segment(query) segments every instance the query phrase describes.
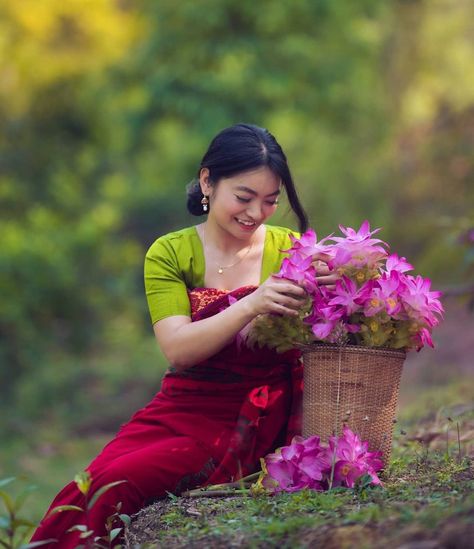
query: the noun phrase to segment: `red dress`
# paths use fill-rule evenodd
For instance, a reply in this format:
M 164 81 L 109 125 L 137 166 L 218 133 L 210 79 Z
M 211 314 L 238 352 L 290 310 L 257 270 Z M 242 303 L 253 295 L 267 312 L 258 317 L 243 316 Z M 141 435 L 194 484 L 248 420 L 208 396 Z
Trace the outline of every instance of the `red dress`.
M 260 457 L 289 442 L 294 435 L 300 433 L 302 372 L 298 353 L 294 351 L 278 354 L 268 349 L 252 350 L 238 343 L 237 339 L 214 356 L 181 373 L 170 369 L 163 378 L 161 390 L 146 407 L 137 412 L 87 468 L 92 477 L 91 494 L 105 484 L 119 480 L 128 481 L 112 488 L 100 497 L 89 515 L 89 525 L 97 535 L 104 535 L 106 518 L 112 514 L 117 503 L 122 502 L 121 512 L 132 515 L 152 501 L 171 493 L 178 494 L 190 488 L 234 480 L 258 470 Z M 80 544 L 77 532 L 65 533 L 72 525 L 84 523 L 83 513 L 77 511 L 63 511 L 43 520 L 31 540 L 36 541 L 54 538 L 58 541 L 42 547 L 73 548 Z M 239 299 L 253 291 L 256 287 L 244 287 L 230 292 L 213 289 L 196 289 L 189 291 L 193 322 L 211 316 L 229 306 L 229 296 Z M 84 498 L 72 481 L 59 493 L 49 509 L 61 505 L 84 505 Z

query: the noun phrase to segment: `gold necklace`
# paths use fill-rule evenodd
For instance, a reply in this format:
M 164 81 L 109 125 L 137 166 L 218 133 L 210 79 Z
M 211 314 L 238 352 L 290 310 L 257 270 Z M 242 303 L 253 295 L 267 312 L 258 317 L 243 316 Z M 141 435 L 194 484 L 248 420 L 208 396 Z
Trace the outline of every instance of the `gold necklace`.
M 224 269 L 228 269 L 236 265 L 242 261 L 250 252 L 253 246 L 253 242 L 251 242 L 251 243 L 244 255 L 239 258 L 234 262 L 229 265 L 222 265 L 216 262 L 215 263 L 218 268 L 217 272 L 219 273 L 217 274 L 223 274 Z M 205 226 L 203 226 L 203 246 L 205 250 L 206 244 L 206 235 Z

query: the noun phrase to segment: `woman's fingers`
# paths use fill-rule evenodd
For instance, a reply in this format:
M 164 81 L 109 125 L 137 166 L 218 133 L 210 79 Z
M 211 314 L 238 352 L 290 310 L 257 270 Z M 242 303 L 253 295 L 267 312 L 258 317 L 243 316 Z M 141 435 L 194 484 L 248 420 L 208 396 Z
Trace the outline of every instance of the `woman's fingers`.
M 313 262 L 316 272 L 316 280 L 319 285 L 323 285 L 330 289 L 334 289 L 336 282 L 341 278 L 338 274 L 331 270 L 329 268 L 325 262 L 317 260 Z
M 280 295 L 274 300 L 277 302 L 288 307 L 293 309 L 298 310 L 303 306 L 304 302 L 300 299 L 296 299 L 290 296 L 284 295 Z
M 325 263 L 319 262 L 317 264 L 313 264 L 313 265 L 315 268 L 317 275 L 320 275 L 329 274 L 333 273 Z
M 331 274 L 329 275 L 317 276 L 316 279 L 318 283 L 324 285 L 334 284 L 341 278 L 336 274 Z
M 272 312 L 285 315 L 296 316 L 299 314 L 299 307 L 297 308 L 293 308 L 289 306 L 282 303 L 275 302 L 272 308 Z
M 321 252 L 318 252 L 312 256 L 313 258 L 313 264 L 316 260 L 320 260 L 326 263 L 333 258 L 329 255 Z
M 266 307 L 272 312 L 280 314 L 285 314 L 296 315 L 306 301 L 307 293 L 302 287 L 290 281 L 275 277 L 267 286 L 265 293 L 266 295 L 265 300 L 267 303 Z
M 271 277 L 276 283 L 275 289 L 278 293 L 291 294 L 301 297 L 306 297 L 306 290 L 302 287 L 285 279 L 275 277 Z

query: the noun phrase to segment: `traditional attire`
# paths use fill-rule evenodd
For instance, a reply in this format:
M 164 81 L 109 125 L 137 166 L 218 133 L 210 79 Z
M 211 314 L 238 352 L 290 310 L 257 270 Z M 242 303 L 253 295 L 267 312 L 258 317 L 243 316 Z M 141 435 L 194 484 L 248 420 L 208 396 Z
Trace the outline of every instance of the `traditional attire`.
M 302 371 L 297 351 L 280 354 L 268 349 L 250 349 L 236 339 L 213 356 L 182 372 L 169 368 L 162 381 L 161 390 L 146 407 L 138 411 L 88 467 L 92 477 L 91 494 L 106 484 L 120 480 L 128 481 L 112 488 L 102 495 L 89 514 L 89 527 L 98 535 L 104 534 L 106 520 L 114 511 L 114 506 L 121 501 L 121 513 L 133 514 L 150 502 L 171 492 L 177 494 L 194 487 L 234 480 L 258 470 L 260 458 L 291 440 L 300 430 Z M 189 315 L 194 322 L 214 315 L 255 290 L 253 286 L 242 287 L 230 292 L 204 287 L 205 262 L 202 245 L 195 226 L 160 237 L 150 248 L 145 258 L 145 285 L 152 323 L 169 316 Z M 53 538 L 59 540 L 50 547 L 73 548 L 80 544 L 79 532 L 65 533 L 72 525 L 84 523 L 85 519 L 79 511 L 63 511 L 43 521 L 31 541 Z M 282 251 L 290 246 L 289 229 L 267 226 L 261 272 L 261 282 L 278 269 L 284 256 Z M 66 505 L 84 506 L 84 498 L 74 483 L 69 483 L 58 495 L 51 506 Z

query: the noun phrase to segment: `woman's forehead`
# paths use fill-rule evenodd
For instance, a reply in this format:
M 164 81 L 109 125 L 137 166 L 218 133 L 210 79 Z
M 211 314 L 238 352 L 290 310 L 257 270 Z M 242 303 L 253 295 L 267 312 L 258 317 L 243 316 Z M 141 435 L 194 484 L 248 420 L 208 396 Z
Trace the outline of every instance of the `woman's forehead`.
M 258 193 L 263 192 L 267 194 L 273 193 L 278 194 L 281 186 L 281 178 L 273 172 L 267 167 L 263 167 L 238 174 L 237 174 L 227 179 L 235 190 L 249 190 L 253 193 Z

